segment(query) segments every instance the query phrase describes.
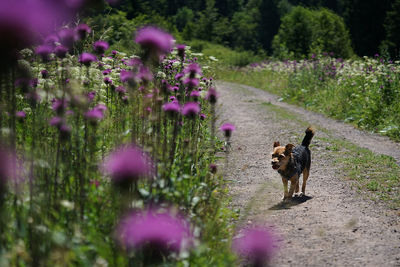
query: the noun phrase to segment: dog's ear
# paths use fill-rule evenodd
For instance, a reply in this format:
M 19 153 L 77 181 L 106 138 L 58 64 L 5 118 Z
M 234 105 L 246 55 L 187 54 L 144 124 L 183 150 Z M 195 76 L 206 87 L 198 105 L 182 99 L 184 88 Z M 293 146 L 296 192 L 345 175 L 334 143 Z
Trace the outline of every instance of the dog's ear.
M 276 141 L 275 143 L 274 141 L 273 148 L 280 146 L 280 143 Z
M 287 156 L 291 154 L 289 153 L 292 153 L 292 150 L 294 146 L 293 144 L 288 144 L 285 146 L 285 150 L 284 154 Z

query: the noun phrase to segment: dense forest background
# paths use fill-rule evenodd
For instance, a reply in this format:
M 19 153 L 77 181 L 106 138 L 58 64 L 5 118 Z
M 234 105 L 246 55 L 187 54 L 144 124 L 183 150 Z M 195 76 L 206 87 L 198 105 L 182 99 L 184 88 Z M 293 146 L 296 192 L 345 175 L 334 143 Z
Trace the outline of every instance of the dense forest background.
M 195 39 L 208 41 L 224 45 L 239 50 L 250 50 L 258 53 L 283 57 L 304 57 L 316 52 L 334 52 L 339 57 L 349 57 L 353 55 L 365 56 L 372 56 L 377 53 L 395 58 L 399 58 L 400 34 L 400 0 L 245 0 L 144 0 L 121 0 L 113 8 L 106 11 L 112 14 L 111 19 L 105 21 L 103 16 L 99 15 L 95 18 L 97 25 L 103 25 L 104 29 L 111 27 L 115 30 L 111 39 L 117 42 L 126 38 L 131 39 L 131 26 L 137 26 L 144 23 L 154 23 L 174 33 L 178 40 L 190 41 Z

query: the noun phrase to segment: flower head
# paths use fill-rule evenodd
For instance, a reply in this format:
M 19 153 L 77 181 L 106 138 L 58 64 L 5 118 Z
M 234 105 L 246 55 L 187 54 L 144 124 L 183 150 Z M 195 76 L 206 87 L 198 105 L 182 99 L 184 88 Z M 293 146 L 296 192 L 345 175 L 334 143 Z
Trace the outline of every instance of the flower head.
M 97 57 L 95 55 L 88 53 L 84 52 L 86 53 L 82 53 L 79 58 L 79 62 L 88 67 L 89 67 L 91 63 L 97 60 Z
M 15 115 L 18 119 L 24 119 L 26 117 L 26 113 L 23 111 L 17 111 Z
M 88 25 L 84 24 L 79 24 L 75 29 L 76 34 L 80 41 L 86 39 L 87 35 L 91 33 L 91 29 Z
M 197 75 L 201 75 L 202 73 L 201 68 L 198 63 L 193 63 L 189 65 L 184 69 L 184 73 L 189 74 L 189 77 L 193 78 Z
M 223 131 L 225 135 L 225 137 L 229 138 L 230 137 L 231 137 L 232 132 L 236 129 L 234 125 L 227 123 L 223 124 L 220 128 L 222 132 Z
M 174 102 L 168 102 L 170 103 L 165 103 L 163 106 L 163 110 L 168 114 L 173 116 L 174 115 L 178 113 L 179 113 L 180 109 L 180 105 L 178 103 Z
M 167 53 L 171 50 L 173 43 L 173 37 L 169 34 L 158 28 L 150 26 L 148 26 L 139 29 L 136 34 L 135 41 L 144 48 L 154 52 L 159 55 Z
M 15 153 L 13 153 L 7 149 L 0 147 L 0 201 L 4 201 L 1 199 L 6 187 L 6 185 L 8 181 L 12 180 L 16 181 L 17 177 L 16 173 L 17 171 L 17 159 L 15 155 Z
M 109 48 L 109 44 L 105 41 L 101 40 L 96 41 L 93 45 L 93 48 L 96 54 L 100 54 L 98 55 L 104 54 L 105 51 Z
M 196 116 L 200 111 L 200 107 L 198 103 L 196 102 L 188 102 L 183 106 L 182 113 L 185 116 L 189 118 L 195 118 Z
M 178 53 L 178 55 L 182 60 L 185 56 L 185 51 L 186 45 L 184 44 L 179 44 L 176 46 Z
M 135 212 L 129 215 L 120 222 L 117 229 L 117 236 L 121 245 L 129 249 L 139 250 L 148 248 L 155 249 L 160 252 L 178 252 L 182 249 L 184 245 L 189 243 L 192 238 L 188 224 L 184 219 L 166 212 L 160 213 L 153 210 L 147 210 L 139 212 Z
M 66 28 L 63 28 L 65 29 L 61 29 L 58 33 L 58 36 L 60 39 L 61 44 L 69 49 L 70 49 L 73 47 L 75 40 L 75 35 L 74 30 Z
M 41 73 L 43 79 L 47 79 L 49 76 L 49 72 L 46 70 L 42 70 Z
M 65 58 L 66 55 L 68 51 L 68 48 L 64 47 L 66 46 L 61 45 L 54 47 L 54 52 L 58 58 Z
M 48 62 L 50 59 L 50 55 L 52 52 L 53 48 L 49 45 L 40 45 L 35 49 L 35 53 L 41 57 L 43 61 L 44 62 Z
M 218 96 L 217 92 L 215 88 L 212 87 L 208 90 L 206 98 L 210 103 L 211 104 L 215 104 L 217 101 Z
M 248 259 L 255 266 L 266 266 L 267 261 L 270 260 L 274 253 L 277 249 L 277 238 L 272 234 L 271 230 L 266 228 L 256 227 L 255 228 L 243 230 L 241 236 L 234 240 L 233 245 L 233 249 L 240 255 Z
M 134 73 L 130 71 L 125 70 L 121 70 L 120 74 L 120 78 L 121 82 L 125 83 L 134 84 L 135 82 L 135 80 Z
M 141 178 L 148 177 L 151 173 L 152 167 L 152 163 L 149 157 L 139 148 L 133 145 L 128 146 L 123 146 L 111 153 L 106 159 L 104 165 L 104 171 L 110 175 L 114 184 L 123 186 L 137 180 Z

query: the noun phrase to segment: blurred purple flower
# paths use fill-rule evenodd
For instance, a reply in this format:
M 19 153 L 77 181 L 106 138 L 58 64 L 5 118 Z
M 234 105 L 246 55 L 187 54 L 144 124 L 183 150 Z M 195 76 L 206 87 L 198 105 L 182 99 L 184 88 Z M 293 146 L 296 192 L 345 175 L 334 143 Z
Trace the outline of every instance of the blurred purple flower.
M 89 67 L 92 62 L 97 61 L 97 57 L 95 55 L 88 53 L 85 52 L 81 54 L 79 58 L 79 62 L 88 67 Z
M 232 245 L 234 250 L 238 254 L 246 258 L 251 262 L 252 266 L 267 266 L 268 262 L 276 251 L 277 249 L 277 239 L 271 231 L 270 229 L 259 227 L 255 227 L 255 228 L 243 230 L 239 237 L 234 240 Z
M 190 93 L 190 97 L 191 97 L 195 100 L 193 101 L 197 101 L 200 96 L 200 95 L 199 91 L 195 90 L 194 90 Z
M 136 77 L 144 82 L 149 82 L 153 80 L 153 75 L 150 70 L 150 69 L 144 66 L 141 66 L 139 70 L 139 72 Z
M 171 50 L 173 43 L 173 37 L 168 33 L 158 28 L 150 26 L 145 27 L 141 28 L 136 32 L 135 42 L 139 44 L 144 48 L 154 52 L 158 55 L 161 55 L 167 53 Z
M 188 102 L 183 106 L 182 113 L 185 116 L 189 118 L 195 118 L 196 116 L 200 111 L 200 107 L 198 103 L 196 102 Z
M 62 125 L 64 121 L 63 118 L 56 116 L 57 117 L 52 117 L 49 121 L 49 123 L 51 126 L 58 127 Z
M 126 83 L 133 84 L 135 81 L 133 72 L 126 70 L 121 70 L 120 74 L 120 78 L 121 82 Z
M 104 114 L 100 109 L 94 108 L 88 111 L 84 114 L 85 118 L 91 122 L 91 123 L 96 124 L 96 123 L 104 118 Z
M 40 45 L 35 49 L 35 53 L 41 57 L 43 62 L 48 62 L 50 59 L 50 55 L 52 52 L 53 48 L 49 45 Z
M 75 39 L 75 35 L 74 30 L 67 28 L 65 28 L 58 31 L 58 37 L 60 38 L 60 42 L 61 44 L 69 49 L 72 49 L 73 46 L 76 38 Z
M 2 197 L 6 189 L 6 185 L 8 181 L 16 181 L 17 175 L 17 159 L 15 153 L 13 153 L 7 149 L 0 147 L 0 202 L 0 207 L 3 201 Z
M 49 76 L 49 72 L 46 70 L 42 70 L 41 73 L 43 79 L 47 79 Z
M 107 69 L 102 72 L 103 75 L 107 75 L 111 73 L 113 71 L 111 69 Z
M 68 48 L 64 47 L 66 46 L 61 45 L 54 47 L 54 52 L 58 58 L 65 58 L 66 55 L 68 51 Z
M 115 91 L 120 94 L 122 95 L 126 93 L 127 91 L 125 87 L 121 85 L 117 87 L 116 87 Z
M 168 102 L 170 103 L 165 103 L 162 108 L 163 108 L 164 112 L 165 112 L 170 115 L 172 116 L 178 113 L 179 113 L 180 109 L 180 105 L 178 103 L 174 102 Z
M 192 237 L 188 222 L 182 218 L 165 212 L 163 213 L 159 213 L 153 210 L 144 210 L 146 211 L 134 212 L 122 219 L 117 228 L 116 232 L 118 240 L 124 248 L 137 250 L 149 248 L 157 250 L 162 253 L 169 252 L 179 252 L 185 245 L 191 245 Z
M 227 138 L 231 137 L 232 132 L 236 129 L 234 125 L 227 123 L 223 124 L 220 128 L 220 130 L 224 132 L 226 138 L 227 136 Z
M 180 81 L 184 75 L 183 73 L 179 73 L 175 75 L 175 80 Z
M 103 40 L 99 40 L 97 41 L 93 44 L 93 48 L 95 52 L 95 53 L 99 55 L 104 54 L 104 53 L 109 47 L 109 46 L 108 42 L 107 42 Z
M 106 159 L 104 163 L 104 171 L 110 175 L 114 184 L 122 186 L 129 184 L 141 178 L 150 178 L 152 170 L 152 163 L 149 157 L 139 148 L 134 145 L 127 146 L 123 146 L 117 149 L 109 155 Z
M 118 51 L 114 50 L 110 53 L 114 56 L 116 56 L 118 53 Z
M 202 113 L 199 115 L 201 120 L 205 120 L 207 116 L 203 113 Z
M 197 75 L 202 75 L 202 72 L 200 67 L 199 64 L 195 63 L 193 63 L 189 65 L 184 69 L 184 73 L 189 74 L 189 77 L 193 78 Z
M 26 118 L 26 113 L 23 111 L 17 111 L 15 115 L 18 119 L 22 119 Z
M 195 78 L 191 78 L 189 77 L 185 79 L 183 83 L 184 84 L 191 88 L 195 87 L 199 85 L 199 79 Z
M 52 108 L 56 113 L 60 115 L 60 114 L 64 113 L 64 112 L 67 107 L 67 101 L 64 99 L 54 99 L 52 104 Z
M 3 67 L 8 68 L 15 64 L 18 57 L 18 50 L 29 47 L 40 40 L 41 36 L 45 36 L 61 21 L 66 19 L 66 16 L 55 9 L 53 4 L 49 4 L 48 1 L 40 0 L 25 1 L 5 0 L 0 0 L 0 50 L 2 53 L 2 58 L 0 62 L 0 68 Z
M 112 81 L 110 77 L 105 77 L 103 80 L 106 85 L 112 84 Z
M 49 35 L 45 38 L 43 43 L 50 46 L 54 48 L 57 45 L 55 44 L 60 42 L 60 41 L 57 35 L 55 34 L 51 34 Z
M 87 98 L 89 102 L 93 101 L 94 98 L 96 94 L 96 91 L 92 91 L 87 94 Z
M 215 88 L 212 87 L 208 90 L 206 98 L 210 103 L 211 104 L 215 104 L 217 102 L 218 94 Z
M 217 172 L 217 165 L 213 163 L 212 162 L 209 166 L 210 172 L 214 174 Z
M 84 24 L 79 24 L 75 29 L 76 34 L 79 39 L 79 40 L 83 40 L 91 33 L 91 29 L 88 25 Z
M 185 49 L 186 45 L 184 44 L 179 44 L 175 47 L 177 48 L 178 55 L 183 61 L 183 59 L 185 56 Z

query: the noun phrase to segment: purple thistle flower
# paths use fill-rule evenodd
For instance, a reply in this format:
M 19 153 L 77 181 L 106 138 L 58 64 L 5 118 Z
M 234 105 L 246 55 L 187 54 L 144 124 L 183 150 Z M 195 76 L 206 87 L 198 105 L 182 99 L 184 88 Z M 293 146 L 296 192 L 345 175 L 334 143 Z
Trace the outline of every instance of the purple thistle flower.
M 106 85 L 112 84 L 112 81 L 110 77 L 105 77 L 103 80 Z
M 107 109 L 107 107 L 103 104 L 100 104 L 96 105 L 94 109 L 97 109 L 104 113 Z
M 96 124 L 96 123 L 104 118 L 104 114 L 102 110 L 95 108 L 92 109 L 88 111 L 84 114 L 85 118 L 91 122 L 91 123 Z
M 183 248 L 185 244 L 191 244 L 192 236 L 187 222 L 182 218 L 165 212 L 163 213 L 159 213 L 153 210 L 147 210 L 145 211 L 135 212 L 122 219 L 118 226 L 116 231 L 118 239 L 121 245 L 129 249 L 139 250 L 148 248 L 149 249 L 155 249 L 159 252 L 163 253 L 172 252 L 178 252 Z
M 212 162 L 209 166 L 210 172 L 214 174 L 217 173 L 217 165 L 213 163 Z
M 207 116 L 203 113 L 202 112 L 199 116 L 201 120 L 205 120 Z
M 80 41 L 86 39 L 87 35 L 91 33 L 91 29 L 88 25 L 84 24 L 79 24 L 75 29 L 76 34 Z
M 23 111 L 17 111 L 15 115 L 18 119 L 22 120 L 22 119 L 26 118 L 26 113 Z
M 50 55 L 52 51 L 53 50 L 51 46 L 47 45 L 40 45 L 35 49 L 35 53 L 41 57 L 43 61 L 44 62 L 48 62 L 50 59 Z
M 122 95 L 126 93 L 127 91 L 125 87 L 121 85 L 117 87 L 116 87 L 115 91 L 120 94 Z
M 153 80 L 153 75 L 150 70 L 146 67 L 145 66 L 141 66 L 139 70 L 139 72 L 136 77 L 144 82 L 149 82 Z
M 194 90 L 190 93 L 190 97 L 191 97 L 195 100 L 193 101 L 197 101 L 200 96 L 200 95 L 199 91 L 195 90 Z
M 212 87 L 208 90 L 206 98 L 210 103 L 211 104 L 215 104 L 217 101 L 218 94 L 215 88 Z
M 107 69 L 102 72 L 103 75 L 107 75 L 111 73 L 113 71 L 111 69 Z
M 168 102 L 170 103 L 165 103 L 162 108 L 163 108 L 164 111 L 171 116 L 173 116 L 178 113 L 179 113 L 180 109 L 180 105 L 178 103 L 174 102 Z
M 175 75 L 175 80 L 180 81 L 184 75 L 183 73 L 179 73 Z
M 42 70 L 41 73 L 43 79 L 47 79 L 49 76 L 49 72 L 46 70 Z
M 44 43 L 46 45 L 48 45 L 54 48 L 57 45 L 55 44 L 60 42 L 60 41 L 57 35 L 53 34 L 52 34 L 50 35 L 49 35 L 45 38 Z
M 135 42 L 142 46 L 142 47 L 151 51 L 154 51 L 157 55 L 161 55 L 167 53 L 171 50 L 173 43 L 173 37 L 169 34 L 158 28 L 150 26 L 145 27 L 141 28 L 136 32 Z
M 178 44 L 176 47 L 178 52 L 178 56 L 183 60 L 183 59 L 185 56 L 185 49 L 186 45 L 184 44 Z
M 199 85 L 199 79 L 195 78 L 191 78 L 189 77 L 185 79 L 183 83 L 184 84 L 191 88 L 195 87 Z
M 56 116 L 57 117 L 52 117 L 49 122 L 50 125 L 56 127 L 62 126 L 60 125 L 63 124 L 64 121 L 63 118 Z
M 183 106 L 182 113 L 185 116 L 192 119 L 196 117 L 196 116 L 200 111 L 200 107 L 198 103 L 196 102 L 188 102 Z
M 54 99 L 52 105 L 53 112 L 54 111 L 58 114 L 62 114 L 67 107 L 67 102 L 64 98 L 64 100 L 60 99 Z
M 111 52 L 112 56 L 114 56 L 115 57 L 118 53 L 116 50 L 114 50 Z
M 120 78 L 121 82 L 125 83 L 134 84 L 135 80 L 134 77 L 135 79 L 133 72 L 125 70 L 121 70 L 120 74 Z
M 84 65 L 88 67 L 89 67 L 91 63 L 97 60 L 97 57 L 95 55 L 88 53 L 85 52 L 81 54 L 79 58 L 79 62 Z
M 225 136 L 225 137 L 230 138 L 232 133 L 236 129 L 234 125 L 227 123 L 223 124 L 220 128 L 220 130 L 224 132 Z
M 200 64 L 194 63 L 193 63 L 189 65 L 184 69 L 184 73 L 189 74 L 189 77 L 193 78 L 197 75 L 201 75 L 202 73 L 201 69 L 199 65 Z
M 65 29 L 61 29 L 58 33 L 59 39 L 60 37 L 60 42 L 61 44 L 69 49 L 70 49 L 73 47 L 75 40 L 75 34 L 73 30 L 72 29 L 64 28 Z
M 233 241 L 233 249 L 240 255 L 246 258 L 251 262 L 252 266 L 267 266 L 268 261 L 270 260 L 277 249 L 277 238 L 272 234 L 271 230 L 264 228 L 259 227 L 255 227 L 255 228 L 243 230 L 240 236 Z
M 87 94 L 87 98 L 89 102 L 92 102 L 96 94 L 96 91 L 92 91 Z
M 106 159 L 104 165 L 104 171 L 110 175 L 114 184 L 117 185 L 124 186 L 133 182 L 141 178 L 150 177 L 152 170 L 152 163 L 149 157 L 139 148 L 134 145 L 121 147 L 110 154 Z
M 109 48 L 109 44 L 105 41 L 101 40 L 96 41 L 93 45 L 93 48 L 96 54 L 100 54 L 98 55 L 104 54 L 105 51 Z
M 170 91 L 175 92 L 179 91 L 179 87 L 178 86 L 174 86 L 170 88 Z
M 58 45 L 60 46 L 55 47 L 54 52 L 58 58 L 65 58 L 66 55 L 68 51 L 68 50 L 69 49 L 62 45 Z

